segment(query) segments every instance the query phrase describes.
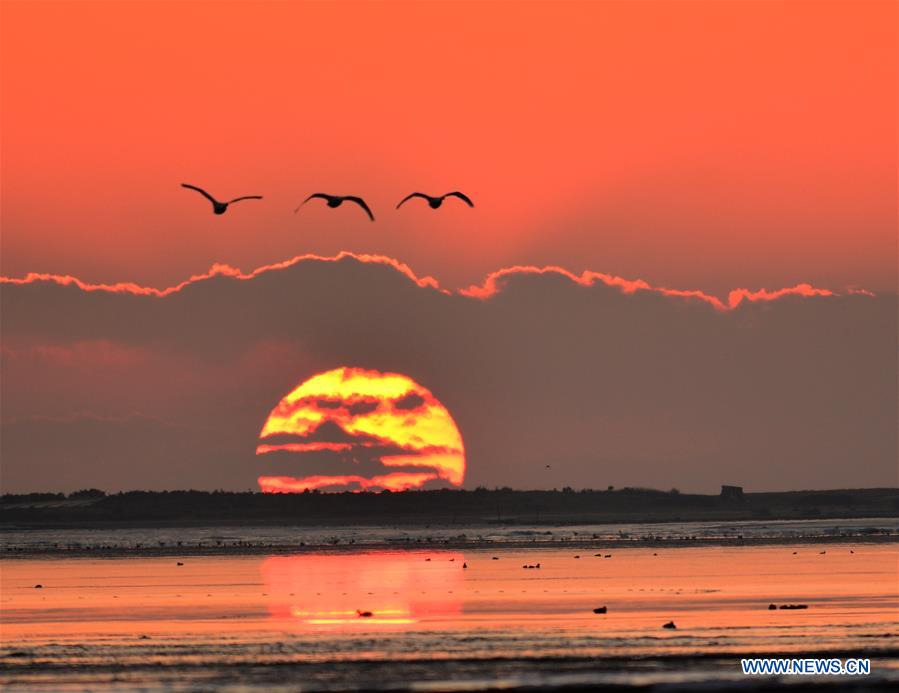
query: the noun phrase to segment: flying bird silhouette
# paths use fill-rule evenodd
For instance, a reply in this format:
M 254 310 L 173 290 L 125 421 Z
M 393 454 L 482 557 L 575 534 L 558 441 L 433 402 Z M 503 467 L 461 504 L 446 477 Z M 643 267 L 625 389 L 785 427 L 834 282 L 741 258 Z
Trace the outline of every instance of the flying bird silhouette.
M 458 197 L 470 207 L 475 207 L 470 198 L 461 192 L 457 191 L 453 191 L 440 196 L 432 196 L 419 192 L 413 192 L 398 203 L 396 208 L 398 209 L 406 202 L 412 198 L 419 197 L 426 200 L 432 209 L 438 209 L 442 205 L 444 200 L 448 197 Z
M 217 200 L 204 190 L 196 186 L 184 183 L 181 183 L 182 187 L 193 190 L 198 192 L 208 199 L 212 203 L 214 214 L 219 215 L 224 214 L 230 204 L 243 200 L 252 199 L 263 199 L 262 196 L 255 195 L 238 197 L 226 202 L 222 202 Z
M 304 200 L 294 211 L 294 214 L 298 212 L 300 208 L 312 199 L 321 199 L 325 200 L 329 208 L 337 208 L 345 201 L 353 202 L 361 207 L 367 214 L 372 222 L 376 219 L 368 206 L 362 198 L 355 196 L 345 196 L 331 195 L 323 193 L 314 193 Z

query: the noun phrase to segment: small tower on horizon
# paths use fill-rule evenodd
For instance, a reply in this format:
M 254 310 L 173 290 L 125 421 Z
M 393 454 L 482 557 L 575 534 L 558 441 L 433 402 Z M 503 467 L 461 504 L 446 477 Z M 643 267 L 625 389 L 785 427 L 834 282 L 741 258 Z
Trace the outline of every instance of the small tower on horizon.
M 722 485 L 721 488 L 720 496 L 723 500 L 732 501 L 744 502 L 745 498 L 742 486 Z

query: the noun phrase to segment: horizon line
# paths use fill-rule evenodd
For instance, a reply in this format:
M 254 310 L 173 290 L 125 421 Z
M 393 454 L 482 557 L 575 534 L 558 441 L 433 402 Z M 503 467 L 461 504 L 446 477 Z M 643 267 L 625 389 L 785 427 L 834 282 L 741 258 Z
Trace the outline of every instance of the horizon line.
M 92 493 L 103 493 L 103 497 L 136 493 L 159 494 L 179 493 L 228 494 L 245 494 L 269 496 L 293 496 L 306 494 L 329 495 L 353 495 L 368 494 L 373 495 L 407 493 L 443 493 L 447 492 L 478 493 L 488 492 L 543 493 L 599 493 L 644 492 L 688 496 L 692 495 L 717 496 L 721 493 L 681 491 L 679 488 L 663 489 L 641 486 L 612 486 L 604 489 L 600 488 L 584 487 L 576 488 L 568 486 L 561 488 L 525 488 L 477 486 L 473 488 L 451 487 L 426 489 L 418 487 L 400 490 L 382 489 L 378 490 L 358 489 L 347 489 L 328 491 L 317 489 L 309 489 L 303 492 L 273 492 L 249 488 L 245 490 L 207 489 L 186 488 L 180 489 L 134 489 L 114 491 L 106 491 L 92 487 L 69 492 L 59 491 L 41 491 L 7 492 L 0 494 L 0 499 L 12 496 L 47 495 L 70 497 L 79 494 Z M 723 488 L 740 488 L 744 494 L 820 493 L 856 491 L 899 491 L 899 486 L 842 487 L 838 488 L 800 488 L 784 490 L 746 490 L 745 487 L 726 484 L 718 484 Z

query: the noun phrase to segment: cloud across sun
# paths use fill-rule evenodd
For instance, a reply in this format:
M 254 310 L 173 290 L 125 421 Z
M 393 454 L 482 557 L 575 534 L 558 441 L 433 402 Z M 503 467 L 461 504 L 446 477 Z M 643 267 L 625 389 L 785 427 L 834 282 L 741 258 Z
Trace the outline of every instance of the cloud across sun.
M 271 412 L 262 429 L 256 454 L 274 457 L 278 460 L 303 464 L 304 459 L 324 454 L 329 469 L 299 478 L 283 475 L 262 475 L 257 479 L 262 492 L 289 493 L 322 488 L 385 489 L 397 491 L 421 487 L 430 481 L 441 480 L 452 486 L 461 486 L 465 473 L 464 448 L 460 432 L 448 411 L 431 392 L 404 375 L 357 368 L 342 367 L 313 376 L 284 397 Z

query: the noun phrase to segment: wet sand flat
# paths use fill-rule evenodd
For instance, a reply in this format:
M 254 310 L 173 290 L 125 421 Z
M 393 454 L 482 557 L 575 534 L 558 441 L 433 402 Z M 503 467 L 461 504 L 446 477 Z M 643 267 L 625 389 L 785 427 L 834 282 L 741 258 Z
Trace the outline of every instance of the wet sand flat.
M 402 687 L 424 682 L 449 690 L 479 683 L 559 688 L 569 685 L 641 685 L 658 681 L 728 681 L 740 679 L 738 656 L 782 653 L 798 656 L 853 653 L 873 657 L 874 680 L 899 679 L 899 547 L 895 544 L 806 544 L 739 547 L 632 548 L 597 552 L 555 548 L 508 550 L 369 550 L 268 555 L 111 558 L 38 558 L 2 562 L 0 682 L 14 689 L 104 688 L 197 689 L 221 680 L 260 689 L 302 681 L 304 689 Z M 770 604 L 807 604 L 804 610 L 768 610 Z M 672 620 L 677 629 L 661 628 Z M 607 614 L 592 613 L 605 605 Z
M 576 525 L 528 524 L 437 524 L 424 527 L 408 527 L 388 524 L 337 526 L 323 525 L 171 526 L 63 528 L 3 526 L 0 530 L 0 557 L 9 558 L 58 556 L 107 557 L 268 554 L 318 550 L 420 550 L 438 546 L 466 551 L 481 548 L 493 550 L 570 547 L 585 550 L 655 547 L 661 549 L 676 547 L 771 545 L 802 543 L 880 543 L 899 542 L 899 517 L 872 517 L 849 519 L 776 520 L 677 522 L 646 522 Z

